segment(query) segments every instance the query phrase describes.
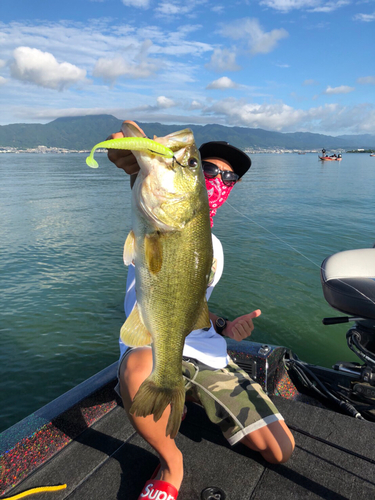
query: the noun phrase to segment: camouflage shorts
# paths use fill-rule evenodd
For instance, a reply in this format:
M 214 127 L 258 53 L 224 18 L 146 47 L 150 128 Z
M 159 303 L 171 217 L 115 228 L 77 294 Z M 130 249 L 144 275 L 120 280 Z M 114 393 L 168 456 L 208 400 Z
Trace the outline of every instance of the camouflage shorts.
M 283 418 L 272 402 L 259 385 L 252 380 L 248 374 L 241 369 L 231 360 L 224 369 L 214 369 L 197 361 L 184 358 L 182 370 L 186 385 L 187 396 L 191 397 L 204 407 L 209 418 L 212 422 L 219 425 L 225 437 L 232 446 L 248 434 L 269 424 Z

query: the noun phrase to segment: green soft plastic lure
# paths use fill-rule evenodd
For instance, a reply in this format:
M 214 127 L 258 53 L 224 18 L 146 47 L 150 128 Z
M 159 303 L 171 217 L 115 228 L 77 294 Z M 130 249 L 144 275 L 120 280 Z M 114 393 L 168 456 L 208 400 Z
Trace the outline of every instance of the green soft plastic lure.
M 174 154 L 172 150 L 153 140 L 147 138 L 133 137 L 125 137 L 123 138 L 111 139 L 99 143 L 94 146 L 86 160 L 87 165 L 92 168 L 98 168 L 98 164 L 93 156 L 95 151 L 97 148 L 116 149 L 129 150 L 148 151 L 152 154 L 169 158 L 173 158 Z

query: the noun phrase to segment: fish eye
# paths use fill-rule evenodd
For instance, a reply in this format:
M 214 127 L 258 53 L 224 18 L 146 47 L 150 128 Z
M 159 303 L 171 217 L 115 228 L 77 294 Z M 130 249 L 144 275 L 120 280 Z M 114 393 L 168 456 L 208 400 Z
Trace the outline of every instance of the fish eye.
M 198 165 L 198 160 L 196 159 L 197 158 L 191 157 L 188 162 L 188 166 L 192 168 L 196 168 Z

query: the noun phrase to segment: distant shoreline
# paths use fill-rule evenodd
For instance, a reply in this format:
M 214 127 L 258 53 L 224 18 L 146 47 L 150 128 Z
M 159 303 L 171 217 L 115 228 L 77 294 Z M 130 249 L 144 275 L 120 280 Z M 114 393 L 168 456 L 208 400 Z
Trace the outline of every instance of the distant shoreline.
M 25 154 L 23 153 L 36 154 L 65 154 L 74 153 L 89 154 L 91 150 L 72 150 L 64 148 L 52 147 L 39 146 L 35 148 L 25 148 L 25 149 L 10 147 L 0 147 L 0 154 L 2 153 Z M 105 150 L 97 150 L 97 152 L 105 152 Z
M 39 146 L 35 148 L 29 148 L 23 149 L 11 147 L 0 147 L 0 154 L 10 153 L 15 154 L 70 154 L 74 153 L 79 154 L 89 154 L 91 150 L 77 150 L 54 147 Z M 264 148 L 257 149 L 245 148 L 244 152 L 248 154 L 265 154 L 269 153 L 276 154 L 318 154 L 321 152 L 314 149 L 308 150 L 273 148 L 268 149 Z M 106 153 L 107 149 L 98 149 L 95 153 Z M 332 152 L 341 153 L 344 151 L 340 150 L 332 150 Z

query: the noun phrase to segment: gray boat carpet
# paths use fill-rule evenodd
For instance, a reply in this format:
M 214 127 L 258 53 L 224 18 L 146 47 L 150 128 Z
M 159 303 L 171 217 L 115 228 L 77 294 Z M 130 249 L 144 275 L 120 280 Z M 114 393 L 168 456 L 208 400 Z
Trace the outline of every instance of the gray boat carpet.
M 209 487 L 222 489 L 227 500 L 276 500 L 304 499 L 361 500 L 375 498 L 375 465 L 374 424 L 357 420 L 320 408 L 275 397 L 273 398 L 288 424 L 292 426 L 296 442 L 296 448 L 292 458 L 284 465 L 269 465 L 256 453 L 241 445 L 231 448 L 222 436 L 218 428 L 209 422 L 203 410 L 195 404 L 189 404 L 187 419 L 182 423 L 177 442 L 184 455 L 185 474 L 178 500 L 200 500 L 202 491 Z M 64 449 L 11 492 L 12 494 L 37 486 L 67 483 L 67 489 L 59 492 L 36 495 L 31 498 L 46 500 L 136 500 L 144 484 L 150 477 L 158 462 L 155 453 L 134 431 L 121 407 L 117 407 L 92 426 L 86 430 Z

